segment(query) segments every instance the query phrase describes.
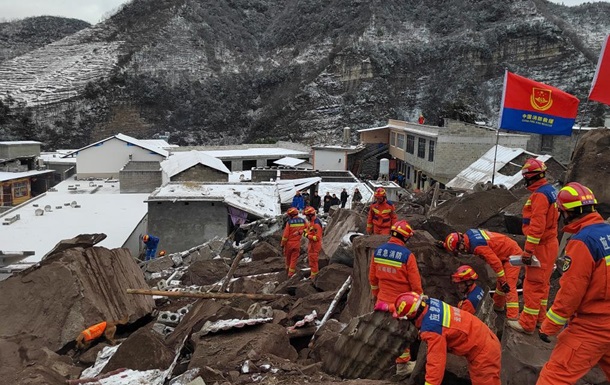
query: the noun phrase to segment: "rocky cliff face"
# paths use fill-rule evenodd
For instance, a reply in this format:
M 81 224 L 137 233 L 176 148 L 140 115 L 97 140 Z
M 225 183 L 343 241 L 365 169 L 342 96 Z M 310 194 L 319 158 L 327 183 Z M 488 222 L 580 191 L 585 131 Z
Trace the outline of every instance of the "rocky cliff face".
M 141 125 L 131 133 L 142 138 L 169 130 L 172 141 L 184 144 L 211 144 L 292 139 L 320 142 L 339 135 L 342 127 L 362 128 L 385 122 L 389 118 L 415 120 L 421 111 L 432 125 L 441 117 L 495 122 L 499 109 L 504 68 L 558 87 L 585 99 L 603 39 L 610 26 L 610 4 L 598 3 L 569 8 L 539 0 L 477 0 L 383 1 L 319 0 L 297 1 L 259 0 L 196 1 L 192 0 L 134 0 L 106 21 L 39 50 L 0 63 L 0 92 L 13 97 L 3 102 L 11 110 L 2 133 L 6 137 L 44 140 L 48 147 L 83 145 L 109 131 L 119 108 L 139 111 Z

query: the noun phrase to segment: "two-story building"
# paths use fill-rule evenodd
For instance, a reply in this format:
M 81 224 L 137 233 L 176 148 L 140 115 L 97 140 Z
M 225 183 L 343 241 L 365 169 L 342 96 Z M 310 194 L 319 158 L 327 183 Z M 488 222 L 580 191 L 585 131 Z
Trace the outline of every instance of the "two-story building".
M 389 143 L 389 152 L 392 158 L 396 160 L 394 172 L 404 173 L 407 184 L 416 189 L 425 188 L 435 181 L 445 184 L 496 144 L 496 141 L 503 146 L 517 148 L 526 148 L 529 136 L 518 134 L 501 132 L 497 136 L 497 131 L 489 127 L 461 122 L 445 118 L 443 127 L 424 125 L 391 119 L 386 126 L 359 130 L 362 143 L 367 144 L 369 140 L 373 143 L 379 143 L 386 139 Z

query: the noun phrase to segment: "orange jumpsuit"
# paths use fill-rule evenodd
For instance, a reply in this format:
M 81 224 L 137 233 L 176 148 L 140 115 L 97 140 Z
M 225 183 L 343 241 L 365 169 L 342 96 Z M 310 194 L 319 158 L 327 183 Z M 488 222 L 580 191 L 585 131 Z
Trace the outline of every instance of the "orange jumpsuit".
M 416 320 L 415 325 L 420 331 L 421 340 L 426 342 L 428 347 L 425 380 L 425 385 L 441 385 L 445 371 L 447 352 L 467 358 L 470 378 L 472 385 L 500 385 L 501 353 L 500 342 L 491 330 L 475 316 L 445 303 L 437 299 L 430 298 L 424 311 Z
M 91 341 L 101 337 L 105 330 L 107 326 L 107 322 L 103 320 L 103 322 L 93 325 L 81 332 L 84 336 L 84 341 Z
M 559 247 L 557 232 L 558 211 L 556 202 L 557 192 L 544 178 L 527 187 L 532 193 L 523 209 L 523 234 L 527 236 L 524 250 L 531 252 L 539 259 L 541 267 L 526 267 L 526 273 L 523 285 L 524 307 L 519 319 L 520 324 L 524 330 L 533 332 L 538 322 L 544 322 L 550 286 L 550 279 L 558 252 Z
M 458 303 L 457 308 L 464 311 L 474 315 L 477 309 L 478 305 L 483 298 L 485 293 L 485 291 L 477 285 L 473 284 L 470 288 L 468 293 L 466 293 L 463 299 Z
M 393 312 L 396 298 L 402 293 L 413 291 L 419 294 L 423 293 L 420 274 L 418 268 L 416 259 L 412 252 L 404 246 L 404 242 L 392 236 L 388 242 L 378 247 L 374 252 L 371 261 L 369 272 L 369 277 L 372 293 L 378 303 L 382 302 L 386 304 L 389 311 Z M 410 361 L 410 350 L 408 349 L 395 361 L 398 363 L 405 363 Z
M 323 230 L 322 225 L 319 219 L 314 216 L 312 220 L 306 224 L 306 231 L 308 242 L 308 258 L 309 264 L 311 271 L 311 278 L 315 277 L 318 273 L 318 262 L 320 250 L 322 249 L 322 244 Z
M 391 227 L 397 220 L 397 214 L 396 216 L 394 205 L 386 199 L 381 203 L 376 202 L 370 205 L 367 221 L 367 233 L 389 235 L 390 233 Z
M 306 223 L 304 219 L 297 216 L 289 219 L 285 226 L 281 242 L 281 246 L 283 247 L 286 265 L 288 272 L 288 276 L 291 277 L 295 274 L 297 261 L 300 254 L 300 245 L 302 236 L 305 229 Z
M 494 298 L 493 296 L 495 308 L 506 308 L 508 319 L 517 319 L 519 315 L 519 302 L 517 290 L 517 284 L 521 267 L 512 266 L 509 261 L 510 255 L 521 255 L 522 251 L 517 242 L 503 234 L 477 229 L 469 229 L 464 235 L 464 244 L 469 253 L 479 256 L 496 272 L 497 282 Z M 504 293 L 501 289 L 501 284 L 506 281 L 510 287 L 510 293 Z
M 556 335 L 567 323 L 568 327 L 559 334 L 558 341 L 549 360 L 543 368 L 537 383 L 539 385 L 562 385 L 574 384 L 593 367 L 598 364 L 610 381 L 610 227 L 598 213 L 591 213 L 563 227 L 565 232 L 574 234 L 567 244 L 560 287 L 553 304 L 547 314 L 540 331 L 548 335 Z

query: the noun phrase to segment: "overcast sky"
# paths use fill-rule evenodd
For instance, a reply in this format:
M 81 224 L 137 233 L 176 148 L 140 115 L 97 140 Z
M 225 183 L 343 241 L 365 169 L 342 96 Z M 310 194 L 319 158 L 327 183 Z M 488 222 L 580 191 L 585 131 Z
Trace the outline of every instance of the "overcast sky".
M 130 0 L 0 0 L 0 21 L 8 21 L 33 16 L 50 15 L 81 19 L 93 24 L 97 23 L 120 5 Z M 587 2 L 593 2 L 601 0 L 552 0 L 553 2 L 569 6 L 581 4 Z

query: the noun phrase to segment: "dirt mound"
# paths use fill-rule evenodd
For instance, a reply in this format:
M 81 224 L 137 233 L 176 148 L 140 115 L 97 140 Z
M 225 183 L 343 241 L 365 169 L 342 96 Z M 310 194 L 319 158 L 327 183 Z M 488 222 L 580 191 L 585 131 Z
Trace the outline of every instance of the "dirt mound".
M 572 181 L 581 183 L 590 188 L 595 195 L 599 203 L 598 209 L 606 219 L 610 214 L 610 191 L 607 187 L 610 176 L 610 130 L 606 129 L 596 129 L 588 132 L 581 137 L 575 150 L 574 156 L 568 167 L 566 175 L 566 183 Z

